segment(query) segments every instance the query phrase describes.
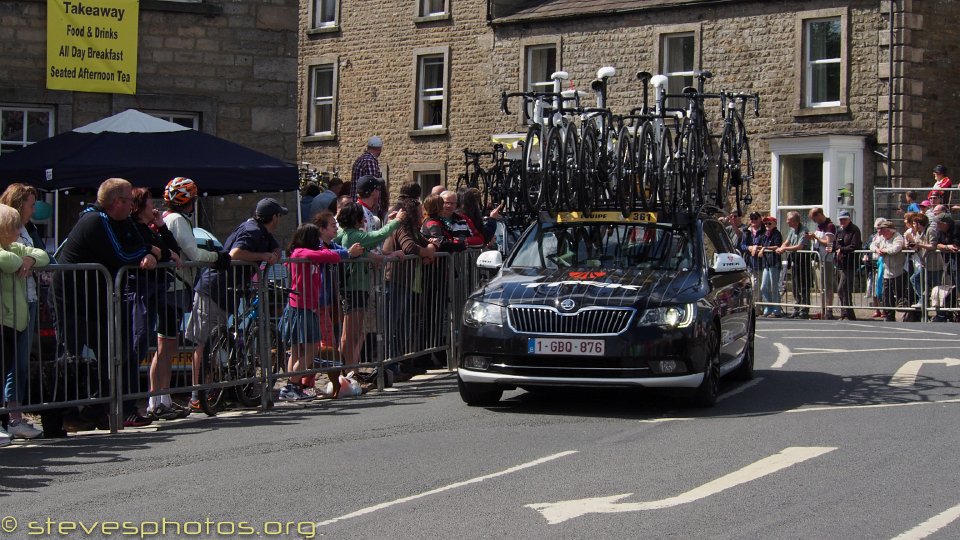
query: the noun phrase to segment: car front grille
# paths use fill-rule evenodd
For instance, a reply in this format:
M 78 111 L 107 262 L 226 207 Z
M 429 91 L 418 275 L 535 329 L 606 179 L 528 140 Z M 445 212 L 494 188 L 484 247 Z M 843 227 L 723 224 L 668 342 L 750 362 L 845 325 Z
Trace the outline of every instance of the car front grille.
M 635 312 L 634 308 L 609 308 L 599 307 L 587 308 L 571 313 L 562 313 L 552 307 L 542 306 L 511 306 L 508 311 L 509 323 L 514 332 L 544 335 L 613 335 L 620 334 L 628 328 Z

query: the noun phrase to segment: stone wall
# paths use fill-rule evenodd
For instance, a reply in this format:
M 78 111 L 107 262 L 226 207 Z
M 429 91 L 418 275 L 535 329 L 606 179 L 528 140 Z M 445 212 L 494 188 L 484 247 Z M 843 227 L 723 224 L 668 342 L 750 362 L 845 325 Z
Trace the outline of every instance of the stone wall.
M 299 91 L 306 93 L 307 63 L 313 58 L 330 54 L 338 57 L 338 113 L 336 141 L 302 141 L 299 158 L 326 172 L 338 167 L 344 180 L 349 180 L 352 163 L 364 149 L 368 138 L 375 134 L 382 137 L 385 145 L 380 159 L 381 169 L 388 169 L 392 187 L 408 181 L 418 164 L 434 164 L 447 172 L 447 181 L 453 183 L 462 165 L 462 148 L 483 146 L 489 139 L 491 120 L 498 115 L 498 100 L 501 84 L 492 72 L 491 56 L 494 38 L 486 24 L 486 2 L 482 0 L 451 0 L 450 18 L 430 22 L 415 22 L 414 2 L 384 1 L 380 2 L 341 0 L 340 5 L 340 31 L 326 33 L 307 33 L 308 1 L 301 2 Z M 448 133 L 438 135 L 411 136 L 414 105 L 415 49 L 449 45 L 450 89 L 448 111 Z M 306 135 L 306 109 L 300 104 L 300 135 Z
M 758 175 L 756 200 L 762 209 L 769 206 L 770 159 L 767 138 L 832 133 L 867 137 L 864 168 L 868 192 L 878 169 L 872 151 L 885 120 L 878 109 L 886 94 L 886 80 L 881 78 L 881 35 L 888 26 L 877 0 L 822 0 L 779 2 L 746 1 L 707 6 L 641 11 L 617 15 L 509 25 L 486 25 L 484 1 L 452 1 L 451 20 L 428 24 L 414 23 L 411 2 L 362 3 L 342 0 L 340 32 L 310 35 L 307 31 L 308 2 L 301 2 L 299 90 L 304 93 L 306 62 L 319 55 L 339 55 L 337 139 L 330 141 L 301 143 L 300 158 L 324 169 L 339 167 L 348 178 L 351 163 L 362 150 L 367 137 L 375 133 L 383 136 L 387 146 L 380 161 L 389 166 L 393 184 L 410 179 L 412 164 L 425 161 L 444 163 L 450 185 L 462 169 L 461 148 L 488 148 L 490 133 L 524 130 L 517 116 L 503 116 L 498 110 L 498 93 L 519 89 L 522 42 L 544 37 L 560 40 L 560 65 L 583 91 L 601 65 L 614 65 L 620 73 L 611 83 L 610 107 L 621 112 L 640 102 L 641 90 L 633 75 L 640 69 L 656 71 L 657 33 L 695 29 L 699 39 L 699 66 L 716 74 L 708 88 L 759 92 L 763 100 L 760 118 L 747 117 Z M 847 8 L 849 39 L 847 112 L 828 115 L 796 115 L 799 68 L 796 61 L 797 11 Z M 447 44 L 451 46 L 450 131 L 445 135 L 422 139 L 409 135 L 414 95 L 413 49 Z M 305 135 L 306 110 L 300 105 L 300 130 Z
M 955 2 L 897 0 L 905 14 L 901 16 L 909 38 L 900 56 L 906 64 L 902 93 L 908 101 L 904 104 L 905 122 L 904 143 L 920 144 L 920 152 L 905 168 L 904 175 L 917 180 L 917 185 L 926 186 L 933 183 L 931 172 L 937 163 L 947 165 L 953 179 L 960 177 L 960 159 L 958 159 L 957 146 L 960 141 L 960 93 L 956 82 L 960 72 L 960 6 Z
M 201 130 L 285 160 L 296 160 L 296 130 L 297 0 L 229 0 L 196 4 L 143 0 L 140 9 L 138 83 L 136 96 L 45 90 L 46 40 L 46 0 L 10 0 L 0 4 L 0 102 L 12 104 L 49 105 L 56 107 L 57 132 L 64 132 L 129 108 L 199 112 L 202 119 Z M 73 222 L 79 200 L 92 198 L 89 194 L 75 194 L 64 207 L 63 220 L 64 229 Z M 203 223 L 222 238 L 236 225 L 232 219 Z M 236 200 L 228 197 L 218 211 L 225 212 Z M 237 212 L 246 212 L 239 203 Z

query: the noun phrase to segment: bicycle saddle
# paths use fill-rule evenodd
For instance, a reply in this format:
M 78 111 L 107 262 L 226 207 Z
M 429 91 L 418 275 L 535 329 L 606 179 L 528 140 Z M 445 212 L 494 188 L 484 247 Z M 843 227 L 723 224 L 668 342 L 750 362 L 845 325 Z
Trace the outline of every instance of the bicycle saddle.
M 650 82 L 655 88 L 659 88 L 665 86 L 668 80 L 667 76 L 663 75 L 658 75 L 651 77 Z
M 553 73 L 552 73 L 550 77 L 553 80 L 569 80 L 569 74 L 565 71 L 557 71 Z
M 600 68 L 597 72 L 597 77 L 601 79 L 612 77 L 616 75 L 616 71 L 615 67 L 610 66 L 606 66 Z
M 642 70 L 637 72 L 636 77 L 639 80 L 644 82 L 644 84 L 652 78 L 653 76 L 650 72 L 644 71 Z

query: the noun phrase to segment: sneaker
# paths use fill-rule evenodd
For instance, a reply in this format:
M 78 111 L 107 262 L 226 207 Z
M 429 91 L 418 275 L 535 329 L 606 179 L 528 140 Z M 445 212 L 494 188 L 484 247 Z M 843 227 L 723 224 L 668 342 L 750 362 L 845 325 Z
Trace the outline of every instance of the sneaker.
M 152 424 L 152 420 L 148 418 L 141 416 L 137 413 L 133 413 L 125 418 L 123 425 L 125 428 L 132 427 L 143 427 L 148 426 Z
M 197 399 L 191 399 L 190 401 L 189 408 L 192 413 L 199 413 L 203 411 L 200 401 Z
M 183 406 L 176 402 L 171 402 L 170 408 L 177 412 L 178 414 L 177 418 L 186 418 L 191 414 L 192 410 L 190 407 Z
M 300 395 L 297 389 L 293 385 L 289 384 L 281 389 L 278 396 L 278 400 L 283 401 L 297 401 L 301 400 Z
M 918 309 L 923 307 L 922 302 L 918 302 L 913 304 L 909 307 L 913 308 Z
M 0 447 L 6 446 L 11 443 L 11 438 L 7 432 L 0 428 Z
M 10 438 L 34 439 L 42 435 L 42 431 L 35 428 L 29 424 L 23 421 L 21 421 L 15 424 L 11 421 L 6 431 Z
M 307 401 L 315 399 L 316 395 L 312 392 L 302 388 L 296 388 L 295 386 L 294 390 L 297 395 L 298 401 Z
M 147 417 L 153 420 L 173 420 L 180 417 L 180 412 L 167 405 L 161 403 L 151 410 L 147 410 Z

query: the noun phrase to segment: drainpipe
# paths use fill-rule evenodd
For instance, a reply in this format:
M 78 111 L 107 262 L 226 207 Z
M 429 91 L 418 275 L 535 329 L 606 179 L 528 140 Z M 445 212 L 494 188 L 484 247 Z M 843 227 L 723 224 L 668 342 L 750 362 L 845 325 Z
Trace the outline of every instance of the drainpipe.
M 888 49 L 889 55 L 888 103 L 887 149 L 888 183 L 889 188 L 893 188 L 892 132 L 893 134 L 893 124 L 895 116 L 893 106 L 894 100 L 893 96 L 894 88 L 894 38 L 895 34 L 894 27 L 895 21 L 894 8 L 897 0 L 890 0 L 889 13 L 889 45 Z

